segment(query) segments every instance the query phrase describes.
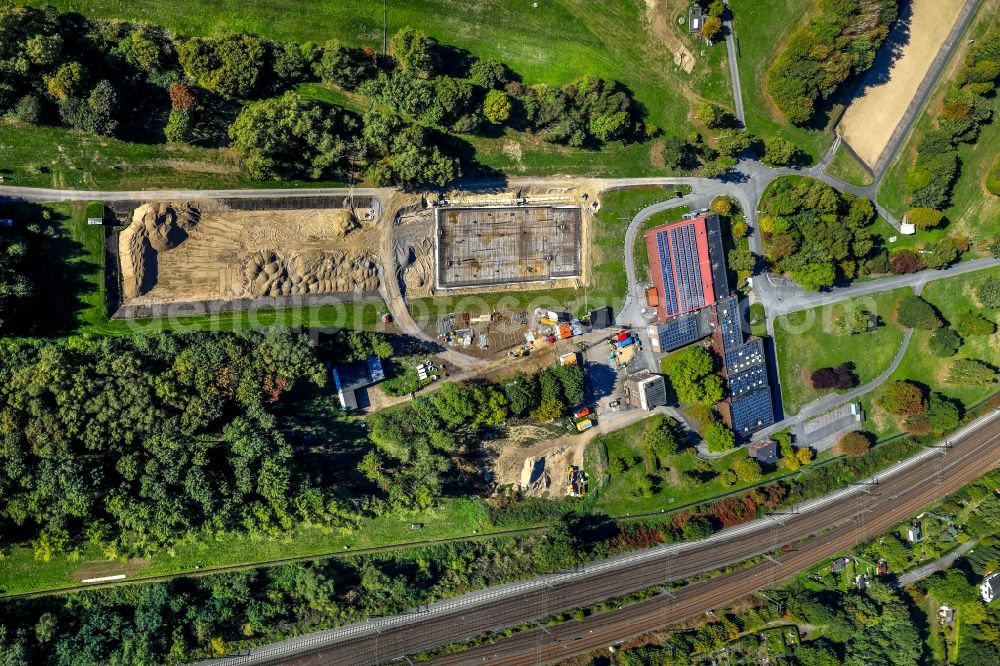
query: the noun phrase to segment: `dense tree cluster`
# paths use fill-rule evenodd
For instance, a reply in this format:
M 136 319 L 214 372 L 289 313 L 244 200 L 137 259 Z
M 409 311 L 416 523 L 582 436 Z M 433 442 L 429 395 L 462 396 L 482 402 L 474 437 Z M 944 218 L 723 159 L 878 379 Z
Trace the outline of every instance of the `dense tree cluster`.
M 6 233 L 0 236 L 0 330 L 4 330 L 5 320 L 11 310 L 31 294 L 31 282 L 28 270 L 28 240 L 22 236 Z
M 897 16 L 897 0 L 824 0 L 820 5 L 820 12 L 803 27 L 793 33 L 785 48 L 771 67 L 767 77 L 767 90 L 771 98 L 789 121 L 801 125 L 811 120 L 816 112 L 816 102 L 830 98 L 840 85 L 852 75 L 866 71 L 873 64 L 876 53 Z
M 994 94 L 997 79 L 1000 74 L 1000 34 L 995 33 L 977 41 L 970 50 L 962 71 L 946 95 L 933 128 L 924 133 L 917 146 L 917 155 L 913 166 L 907 174 L 906 181 L 911 207 L 907 217 L 921 228 L 940 225 L 943 216 L 939 211 L 946 209 L 950 204 L 953 187 L 961 166 L 957 150 L 959 144 L 976 142 L 982 125 L 991 121 L 992 114 L 986 98 Z
M 839 278 L 852 279 L 869 269 L 864 260 L 878 255 L 877 239 L 869 229 L 877 217 L 872 201 L 845 193 L 841 194 L 821 181 L 798 178 L 783 178 L 774 182 L 762 204 L 764 214 L 760 220 L 760 227 L 765 239 L 765 253 L 770 269 L 780 273 L 787 272 L 807 289 L 815 290 L 831 286 Z
M 846 361 L 838 366 L 822 368 L 813 371 L 810 376 L 810 381 L 813 388 L 817 390 L 833 389 L 836 390 L 844 390 L 852 388 L 858 385 L 858 379 L 854 371 L 856 365 L 851 361 Z
M 321 45 L 271 41 L 249 34 L 189 38 L 152 26 L 118 22 L 91 21 L 79 15 L 7 5 L 0 6 L 0 110 L 26 123 L 62 123 L 95 134 L 216 145 L 231 142 L 249 177 L 258 180 L 277 178 L 346 178 L 349 170 L 359 170 L 378 184 L 447 183 L 462 175 L 458 159 L 440 148 L 446 142 L 440 132 L 483 133 L 503 124 L 534 133 L 547 142 L 596 148 L 609 141 L 641 139 L 656 133 L 629 91 L 617 82 L 588 77 L 562 87 L 521 85 L 516 74 L 494 60 L 460 59 L 430 36 L 406 27 L 392 38 L 392 57 L 380 57 L 373 50 L 349 47 L 335 41 Z M 365 95 L 392 113 L 368 113 L 363 119 L 335 105 L 300 99 L 287 93 L 294 85 L 317 80 Z
M 286 529 L 305 521 L 331 521 L 336 504 L 294 467 L 291 448 L 277 428 L 268 408 L 299 382 L 325 383 L 325 373 L 305 339 L 282 330 L 265 333 L 85 339 L 59 343 L 5 343 L 0 349 L 0 529 L 6 539 L 31 538 L 39 558 L 47 559 L 56 552 L 76 549 L 86 540 L 103 547 L 109 556 L 149 553 L 190 533 L 238 530 L 253 534 Z
M 702 347 L 690 346 L 669 359 L 664 369 L 680 403 L 697 403 L 708 406 L 718 403 L 723 397 L 723 379 L 715 373 L 715 360 L 711 352 Z

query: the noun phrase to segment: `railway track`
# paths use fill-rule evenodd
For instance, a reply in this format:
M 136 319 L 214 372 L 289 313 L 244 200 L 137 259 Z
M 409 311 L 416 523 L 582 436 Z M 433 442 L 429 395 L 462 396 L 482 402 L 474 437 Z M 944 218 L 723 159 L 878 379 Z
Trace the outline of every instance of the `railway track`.
M 542 619 L 564 610 L 592 605 L 607 599 L 730 566 L 795 542 L 796 549 L 772 561 L 684 587 L 672 596 L 664 595 L 609 613 L 599 614 L 546 629 L 522 633 L 462 652 L 438 657 L 433 664 L 518 664 L 547 663 L 698 615 L 771 585 L 891 527 L 931 502 L 980 477 L 1000 462 L 1000 418 L 954 441 L 952 449 L 941 449 L 866 489 L 804 513 L 772 516 L 772 528 L 735 535 L 726 540 L 655 559 L 638 559 L 633 566 L 604 570 L 599 562 L 587 568 L 594 571 L 581 580 L 578 574 L 564 584 L 555 579 L 547 585 L 515 596 L 500 596 L 488 603 L 456 608 L 452 613 L 428 614 L 425 620 L 415 611 L 411 621 L 341 641 L 265 658 L 252 658 L 244 663 L 263 664 L 336 664 L 340 666 L 366 666 L 400 660 L 405 656 L 507 627 Z

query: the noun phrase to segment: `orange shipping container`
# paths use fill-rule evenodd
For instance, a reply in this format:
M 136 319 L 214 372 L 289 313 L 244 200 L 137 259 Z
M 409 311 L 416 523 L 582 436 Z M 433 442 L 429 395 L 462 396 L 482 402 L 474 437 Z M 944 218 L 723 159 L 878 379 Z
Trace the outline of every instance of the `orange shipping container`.
M 571 327 L 567 325 L 560 325 L 559 330 L 560 338 L 563 339 L 571 338 L 573 335 Z

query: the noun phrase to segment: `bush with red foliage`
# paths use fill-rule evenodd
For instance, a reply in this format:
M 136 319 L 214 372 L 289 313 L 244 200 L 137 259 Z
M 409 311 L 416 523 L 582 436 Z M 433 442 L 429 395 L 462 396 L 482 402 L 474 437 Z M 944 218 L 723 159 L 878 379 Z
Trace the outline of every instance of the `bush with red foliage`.
M 922 257 L 912 250 L 902 250 L 892 254 L 890 258 L 890 269 L 893 274 L 906 274 L 918 272 L 925 268 L 925 263 Z
M 817 369 L 811 374 L 810 379 L 813 388 L 818 390 L 827 389 L 844 390 L 852 388 L 858 385 L 858 379 L 853 372 L 854 368 L 853 362 L 848 361 L 836 367 L 830 367 Z
M 191 110 L 195 105 L 196 99 L 191 89 L 187 86 L 181 83 L 174 83 L 171 87 L 169 93 L 171 101 L 171 110 Z
M 743 499 L 735 497 L 727 497 L 719 500 L 711 504 L 711 514 L 723 527 L 727 527 L 744 523 L 754 518 L 755 512 L 755 505 L 752 499 L 748 498 L 750 507 Z
M 836 449 L 839 454 L 851 457 L 857 457 L 865 454 L 870 450 L 871 444 L 870 438 L 865 433 L 859 432 L 850 432 L 841 437 L 836 446 Z

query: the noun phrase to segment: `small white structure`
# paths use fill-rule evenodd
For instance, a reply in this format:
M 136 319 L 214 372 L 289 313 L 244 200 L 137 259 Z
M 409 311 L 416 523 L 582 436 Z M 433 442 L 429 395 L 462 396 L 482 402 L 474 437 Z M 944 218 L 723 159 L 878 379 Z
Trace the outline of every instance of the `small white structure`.
M 908 528 L 907 533 L 907 538 L 909 542 L 914 543 L 920 541 L 922 538 L 921 522 L 916 521 Z
M 981 595 L 983 599 L 986 603 L 990 603 L 1000 595 L 1000 572 L 996 572 L 987 576 L 983 581 L 980 587 Z
M 902 234 L 907 235 L 914 235 L 916 232 L 916 228 L 914 224 L 906 222 L 902 222 L 900 226 L 900 230 Z

